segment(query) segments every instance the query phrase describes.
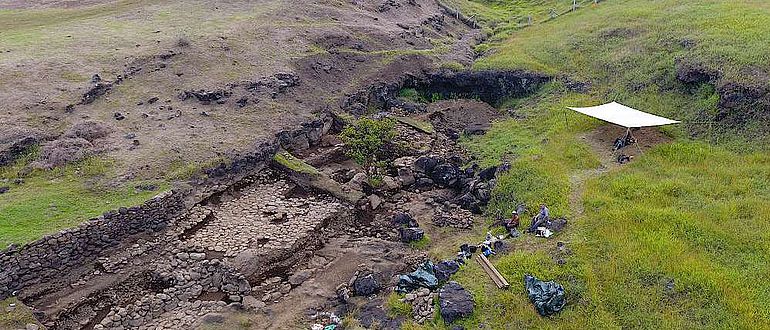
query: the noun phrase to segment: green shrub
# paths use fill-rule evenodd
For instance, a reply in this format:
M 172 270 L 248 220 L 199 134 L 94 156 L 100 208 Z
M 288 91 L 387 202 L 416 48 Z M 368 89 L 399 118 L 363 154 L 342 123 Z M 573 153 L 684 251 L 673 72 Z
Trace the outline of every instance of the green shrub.
M 396 148 L 393 140 L 397 134 L 394 128 L 396 123 L 390 119 L 376 119 L 362 118 L 345 127 L 339 136 L 344 144 L 345 154 L 362 167 L 370 179 L 374 179 L 379 176 L 383 165 L 381 161 L 387 159 Z

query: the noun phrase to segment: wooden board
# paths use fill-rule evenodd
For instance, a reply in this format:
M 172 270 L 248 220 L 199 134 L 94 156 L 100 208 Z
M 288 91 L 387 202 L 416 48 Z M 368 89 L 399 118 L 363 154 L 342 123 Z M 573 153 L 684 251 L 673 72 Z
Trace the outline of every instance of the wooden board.
M 477 254 L 476 260 L 481 266 L 484 271 L 490 276 L 498 288 L 502 289 L 506 289 L 510 286 L 506 279 L 502 276 L 483 254 Z

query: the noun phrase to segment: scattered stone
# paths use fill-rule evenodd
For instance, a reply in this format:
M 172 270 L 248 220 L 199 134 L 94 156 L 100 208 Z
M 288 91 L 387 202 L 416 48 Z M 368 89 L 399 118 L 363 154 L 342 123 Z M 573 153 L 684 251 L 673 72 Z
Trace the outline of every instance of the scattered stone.
M 392 219 L 393 223 L 398 226 L 413 227 L 419 227 L 419 224 L 414 220 L 412 216 L 408 213 L 399 212 L 394 215 Z
M 0 194 L 2 194 L 8 192 L 10 189 L 11 188 L 7 186 L 4 186 L 0 187 Z
M 449 278 L 459 270 L 460 266 L 456 261 L 452 260 L 444 260 L 435 265 L 434 266 L 434 272 L 438 280 L 442 282 L 449 280 Z
M 242 303 L 244 307 L 248 310 L 253 311 L 257 311 L 262 309 L 266 307 L 265 303 L 250 295 L 249 295 L 242 297 Z
M 375 210 L 379 208 L 383 201 L 382 198 L 376 195 L 370 195 L 368 198 L 370 205 L 372 210 Z
M 126 118 L 123 114 L 119 112 L 115 112 L 113 115 L 114 119 L 120 121 Z
M 308 270 L 302 270 L 291 275 L 288 279 L 288 281 L 291 285 L 296 286 L 301 284 L 305 281 L 310 277 L 312 273 Z

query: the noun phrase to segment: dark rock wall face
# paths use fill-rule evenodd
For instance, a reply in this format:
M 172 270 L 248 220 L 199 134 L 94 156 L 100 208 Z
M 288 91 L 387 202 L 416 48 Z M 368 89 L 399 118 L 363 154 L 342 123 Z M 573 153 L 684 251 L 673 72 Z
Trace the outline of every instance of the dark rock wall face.
M 454 99 L 461 98 L 478 99 L 497 107 L 505 98 L 514 97 L 522 97 L 535 92 L 544 83 L 550 80 L 550 77 L 541 74 L 523 71 L 471 71 L 455 72 L 445 70 L 428 74 L 425 79 L 416 81 L 415 88 L 426 94 L 438 94 L 443 99 Z
M 499 71 L 495 70 L 479 71 L 465 71 L 457 72 L 449 70 L 442 70 L 434 72 L 428 72 L 415 75 L 406 75 L 399 81 L 388 83 L 379 83 L 369 86 L 350 95 L 340 104 L 342 109 L 356 116 L 361 116 L 374 110 L 387 110 L 393 107 L 399 107 L 410 112 L 418 112 L 426 110 L 422 106 L 398 99 L 399 91 L 405 88 L 414 88 L 425 98 L 430 100 L 436 96 L 442 99 L 478 99 L 488 103 L 493 106 L 499 106 L 506 98 L 515 97 L 522 97 L 534 93 L 545 83 L 551 80 L 551 77 L 538 73 L 523 71 Z

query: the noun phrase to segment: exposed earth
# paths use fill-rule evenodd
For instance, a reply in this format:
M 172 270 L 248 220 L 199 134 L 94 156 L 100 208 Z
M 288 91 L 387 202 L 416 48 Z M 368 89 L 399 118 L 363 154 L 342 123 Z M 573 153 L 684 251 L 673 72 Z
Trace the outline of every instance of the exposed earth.
M 46 18 L 32 15 L 15 18 L 14 25 L 23 34 L 24 42 L 6 42 L 1 46 L 0 94 L 6 95 L 0 122 L 0 152 L 5 156 L 15 146 L 27 146 L 34 141 L 42 144 L 43 153 L 35 166 L 49 168 L 96 154 L 114 161 L 114 173 L 107 179 L 112 186 L 134 180 L 178 177 L 185 168 L 200 169 L 245 151 L 262 142 L 270 140 L 277 132 L 295 127 L 313 117 L 313 113 L 336 107 L 350 93 L 376 82 L 386 82 L 449 62 L 469 64 L 473 58 L 471 47 L 481 35 L 454 18 L 444 15 L 434 1 L 400 1 L 308 2 L 299 6 L 293 1 L 231 1 L 219 3 L 178 0 L 169 2 L 103 1 L 82 2 L 64 1 L 34 2 L 4 1 L 0 7 L 21 8 L 68 8 L 73 15 L 84 15 L 80 24 L 59 29 L 54 26 L 37 27 L 35 22 Z M 190 23 L 203 20 L 207 23 L 197 27 Z M 121 29 L 111 27 L 110 22 L 120 23 Z
M 523 114 L 503 101 L 536 95 L 544 84 L 557 83 L 572 93 L 586 94 L 590 86 L 555 75 L 521 70 L 469 70 L 481 52 L 475 48 L 488 34 L 471 19 L 433 0 L 209 1 L 36 1 L 0 0 L 13 27 L 0 35 L 0 95 L 6 96 L 0 109 L 0 168 L 35 156 L 0 187 L 10 189 L 24 184 L 24 176 L 37 171 L 54 171 L 93 158 L 108 160 L 108 171 L 86 181 L 95 188 L 129 187 L 146 182 L 161 182 L 165 190 L 142 205 L 120 208 L 22 246 L 13 244 L 0 253 L 0 317 L 28 309 L 34 319 L 17 324 L 28 329 L 399 329 L 406 324 L 451 323 L 471 316 L 480 299 L 451 278 L 464 262 L 476 262 L 463 253 L 462 244 L 476 245 L 484 234 L 499 254 L 538 249 L 529 238 L 513 241 L 501 227 L 502 210 L 485 210 L 502 175 L 509 171 L 516 154 L 489 168 L 465 149 L 464 139 L 487 134 L 500 121 L 524 122 Z M 673 138 L 652 127 L 632 131 L 638 143 L 613 152 L 612 145 L 626 129 L 596 124 L 577 137 L 599 164 L 571 172 L 568 210 L 547 229 L 557 233 L 584 217 L 582 198 L 587 180 L 621 168 L 657 145 L 670 142 Z M 342 130 L 364 116 L 393 122 L 395 147 L 384 157 L 381 176 L 371 174 L 346 153 Z M 561 240 L 551 252 L 555 264 L 563 265 L 571 252 Z M 413 284 L 425 268 L 434 273 L 436 284 Z M 535 205 L 522 205 L 522 225 L 528 225 Z M 62 23 L 44 24 L 53 17 Z
M 468 161 L 454 141 L 457 129 L 486 130 L 497 111 L 481 101 L 451 101 L 414 112 L 411 103 L 396 102 L 397 90 L 418 80 L 422 89 L 438 88 L 440 92 L 462 91 L 469 82 L 504 80 L 482 76 L 462 77 L 455 86 L 433 74 L 444 63 L 470 65 L 481 34 L 428 0 L 294 3 L 287 1 L 204 3 L 181 1 L 149 3 L 92 1 L 2 2 L 1 7 L 17 9 L 62 9 L 83 14 L 81 25 L 59 30 L 35 27 L 35 15 L 17 21 L 22 32 L 47 31 L 37 42 L 50 42 L 52 48 L 40 49 L 33 43 L 4 44 L 0 92 L 7 96 L 0 126 L 0 160 L 9 165 L 32 145 L 41 145 L 41 153 L 29 166 L 44 169 L 60 167 L 95 155 L 112 160 L 112 168 L 101 184 L 113 186 L 146 179 L 174 180 L 186 188 L 185 210 L 169 216 L 161 225 L 109 238 L 110 242 L 62 265 L 44 252 L 29 264 L 22 256 L 66 238 L 48 237 L 17 252 L 13 245 L 2 259 L 8 265 L 3 296 L 16 295 L 47 329 L 178 329 L 224 327 L 295 329 L 319 321 L 317 314 L 347 316 L 362 324 L 397 327 L 405 320 L 388 316 L 384 301 L 398 274 L 408 273 L 427 255 L 404 242 L 403 228 L 391 219 L 398 214 L 411 214 L 413 223 L 454 249 L 448 238 L 473 226 L 478 190 L 489 196 L 489 177 L 468 182 L 475 174 L 460 174 L 459 167 Z M 392 166 L 384 187 L 372 191 L 360 180 L 361 168 L 342 155 L 334 136 L 339 114 L 373 107 L 408 116 L 439 131 L 434 133 L 405 124 L 398 124 L 399 138 L 411 147 Z M 318 169 L 322 175 L 307 182 L 307 174 L 277 163 L 256 163 L 247 157 L 256 147 L 276 140 L 282 146 Z M 520 74 L 503 73 L 513 96 L 537 87 L 516 82 Z M 417 317 L 423 320 L 434 310 L 421 293 L 415 304 L 423 304 Z M 247 170 L 217 163 L 234 159 L 250 165 Z M 313 124 L 320 113 L 335 116 L 334 123 Z M 102 28 L 112 19 L 135 31 Z M 183 10 L 188 15 L 167 21 L 163 13 Z M 184 21 L 204 18 L 210 23 L 194 28 Z M 415 165 L 420 157 L 439 163 L 427 168 Z M 85 225 L 72 231 L 89 236 L 96 228 Z M 462 119 L 463 104 L 479 118 Z M 361 278 L 368 280 L 371 292 L 361 292 Z M 120 210 L 113 216 L 133 215 L 134 209 Z M 33 270 L 40 267 L 57 268 L 55 273 Z M 228 181 L 210 179 L 238 173 Z M 77 50 L 81 56 L 63 56 Z M 101 221 L 111 227 L 107 214 Z

